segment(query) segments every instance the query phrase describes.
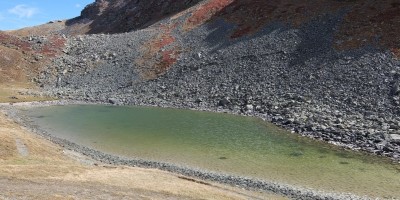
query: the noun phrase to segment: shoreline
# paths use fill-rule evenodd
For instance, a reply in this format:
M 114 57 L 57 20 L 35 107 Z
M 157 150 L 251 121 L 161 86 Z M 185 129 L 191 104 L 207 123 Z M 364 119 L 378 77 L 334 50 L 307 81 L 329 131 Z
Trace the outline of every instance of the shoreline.
M 213 108 L 203 107 L 194 107 L 169 104 L 160 104 L 162 105 L 148 103 L 128 104 L 114 104 L 110 102 L 96 101 L 80 100 L 64 99 L 59 100 L 50 101 L 28 102 L 24 102 L 14 103 L 11 105 L 19 106 L 39 107 L 48 106 L 78 105 L 98 105 L 121 106 L 132 106 L 151 107 L 162 108 L 175 109 L 190 110 L 202 112 L 224 113 L 229 114 L 240 116 L 253 117 L 260 119 L 266 122 L 270 123 L 291 133 L 294 134 L 312 139 L 316 141 L 324 142 L 338 147 L 353 151 L 360 152 L 367 154 L 376 156 L 385 159 L 385 158 L 389 159 L 394 163 L 400 164 L 400 157 L 393 157 L 393 155 L 386 154 L 382 154 L 376 151 L 372 151 L 369 149 L 365 149 L 359 146 L 359 144 L 345 143 L 335 140 L 335 138 L 329 138 L 321 137 L 322 133 L 318 131 L 298 132 L 293 129 L 297 128 L 289 124 L 285 124 L 280 121 L 275 121 L 273 115 L 264 114 L 256 112 L 243 112 L 236 110 L 226 109 L 217 107 Z M 6 106 L 10 105 L 9 103 L 0 103 L 0 106 Z
M 156 169 L 207 181 L 211 181 L 232 186 L 249 190 L 272 192 L 273 193 L 286 196 L 295 199 L 327 199 L 331 200 L 342 199 L 369 199 L 366 197 L 361 197 L 351 194 L 333 193 L 313 190 L 290 185 L 272 182 L 251 178 L 230 175 L 207 171 L 190 167 L 181 166 L 168 163 L 145 160 L 138 158 L 128 158 L 105 153 L 53 136 L 40 128 L 29 123 L 27 119 L 20 112 L 19 108 L 15 107 L 33 107 L 73 105 L 109 105 L 111 104 L 97 103 L 92 103 L 79 101 L 61 100 L 59 101 L 35 102 L 21 103 L 17 103 L 12 106 L 5 104 L 0 104 L 1 111 L 6 114 L 7 117 L 15 121 L 21 126 L 26 128 L 31 132 L 36 134 L 60 146 L 65 149 L 73 151 L 88 157 L 99 162 L 114 165 L 118 165 L 152 169 Z M 202 110 L 206 112 L 210 110 Z

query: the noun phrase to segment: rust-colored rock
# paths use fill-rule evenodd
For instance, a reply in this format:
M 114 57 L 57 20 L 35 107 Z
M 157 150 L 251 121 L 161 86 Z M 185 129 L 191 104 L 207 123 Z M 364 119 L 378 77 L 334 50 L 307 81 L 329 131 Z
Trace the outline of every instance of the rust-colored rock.
M 396 0 L 380 1 L 374 1 L 370 0 L 368 1 L 356 1 L 356 2 L 351 10 L 346 16 L 340 28 L 340 31 L 336 34 L 337 42 L 338 40 L 336 47 L 341 50 L 345 50 L 357 48 L 367 45 L 372 45 L 391 50 L 395 56 L 400 57 L 399 51 L 400 47 L 400 2 Z
M 225 8 L 235 0 L 208 0 L 203 4 L 198 7 L 191 15 L 187 20 L 186 24 L 184 25 L 184 29 L 188 31 L 189 30 L 203 24 L 208 21 L 212 19 L 216 14 Z
M 177 24 L 170 25 L 163 25 L 159 27 L 160 33 L 156 37 L 149 41 L 142 47 L 143 57 L 136 59 L 136 63 L 140 66 L 140 72 L 143 79 L 154 79 L 163 74 L 176 62 L 179 56 L 180 52 L 180 48 L 178 44 L 175 44 L 176 39 L 172 36 L 171 32 L 177 27 Z

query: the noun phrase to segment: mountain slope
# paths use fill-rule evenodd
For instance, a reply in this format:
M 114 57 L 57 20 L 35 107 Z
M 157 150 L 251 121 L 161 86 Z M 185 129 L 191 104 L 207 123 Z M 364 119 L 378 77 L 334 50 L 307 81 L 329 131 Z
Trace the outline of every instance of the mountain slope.
M 116 33 L 127 32 L 144 28 L 166 17 L 174 14 L 192 6 L 199 2 L 201 0 L 180 0 L 182 1 L 170 0 L 159 1 L 153 0 L 148 1 L 140 0 L 129 0 L 125 1 L 117 0 L 97 0 L 96 2 L 87 6 L 82 12 L 81 16 L 74 19 L 68 20 L 66 24 L 67 26 L 66 33 L 86 33 L 90 34 L 99 33 Z
M 399 37 L 397 33 L 399 29 L 400 3 L 395 0 L 380 2 L 371 0 L 363 1 L 344 1 L 326 0 L 318 1 L 272 0 L 267 1 L 259 0 L 217 0 L 201 1 L 197 0 L 175 1 L 168 0 L 160 1 L 147 1 L 133 0 L 129 1 L 113 0 L 100 0 L 86 7 L 80 17 L 67 21 L 67 30 L 73 30 L 79 28 L 80 33 L 119 33 L 142 29 L 161 20 L 185 10 L 191 15 L 182 28 L 186 31 L 196 26 L 221 18 L 237 26 L 229 35 L 233 38 L 239 37 L 257 32 L 264 26 L 269 23 L 278 21 L 296 27 L 300 26 L 310 20 L 322 15 L 331 14 L 341 11 L 345 12 L 342 21 L 338 23 L 338 30 L 335 31 L 336 47 L 340 49 L 348 49 L 362 46 L 376 42 L 398 54 L 399 48 Z M 86 28 L 86 32 L 82 32 L 83 24 Z

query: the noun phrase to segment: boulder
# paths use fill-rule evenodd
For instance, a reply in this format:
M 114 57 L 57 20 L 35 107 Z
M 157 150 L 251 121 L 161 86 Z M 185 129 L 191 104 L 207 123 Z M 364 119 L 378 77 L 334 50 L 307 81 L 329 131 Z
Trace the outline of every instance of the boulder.
M 254 109 L 254 106 L 249 104 L 250 105 L 246 105 L 246 110 L 251 111 L 255 110 Z
M 115 98 L 109 98 L 108 101 L 110 103 L 114 105 L 115 105 L 119 104 L 119 100 Z
M 223 98 L 219 101 L 218 106 L 220 106 L 225 107 L 231 103 L 229 99 L 229 97 L 225 97 Z
M 391 141 L 396 143 L 400 144 L 400 135 L 398 134 L 390 134 L 390 137 Z

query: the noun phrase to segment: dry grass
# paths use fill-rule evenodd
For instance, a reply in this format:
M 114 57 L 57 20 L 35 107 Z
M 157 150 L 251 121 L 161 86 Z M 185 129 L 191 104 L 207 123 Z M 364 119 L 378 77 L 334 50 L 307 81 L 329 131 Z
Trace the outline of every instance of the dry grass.
M 26 79 L 26 75 L 23 68 L 24 64 L 23 56 L 20 52 L 0 45 L 0 84 L 2 83 L 16 81 L 25 81 Z
M 65 29 L 66 25 L 66 21 L 65 20 L 60 22 L 49 23 L 41 25 L 30 27 L 24 28 L 17 30 L 7 31 L 6 33 L 10 34 L 24 37 L 34 35 L 49 35 L 52 33 L 54 33 L 62 30 Z
M 0 177 L 4 177 L 7 176 L 15 178 L 32 177 L 41 177 L 50 175 L 60 175 L 65 174 L 69 171 L 66 169 L 74 170 L 74 167 L 70 168 L 72 166 L 76 166 L 75 162 L 70 160 L 66 160 L 62 149 L 51 143 L 41 139 L 34 135 L 29 133 L 17 124 L 9 120 L 2 114 L 0 114 L 0 139 L 2 142 L 1 150 L 6 157 L 0 157 Z M 26 157 L 20 156 L 17 150 L 15 143 L 16 139 L 20 139 L 25 144 L 28 149 L 29 155 Z
M 35 74 L 38 68 L 41 63 L 32 64 L 27 62 L 26 59 L 27 55 L 22 53 L 19 51 L 6 47 L 0 45 L 0 103 L 11 102 L 9 103 L 21 102 L 38 101 L 47 100 L 51 100 L 51 98 L 32 95 L 22 95 L 29 91 L 35 91 L 36 89 L 35 85 L 29 81 L 29 74 Z
M 35 93 L 36 88 L 32 85 L 27 83 L 19 83 L 1 84 L 0 82 L 0 103 L 10 103 L 27 102 L 40 101 L 55 100 L 54 98 L 45 96 L 37 95 L 25 95 L 28 93 Z

